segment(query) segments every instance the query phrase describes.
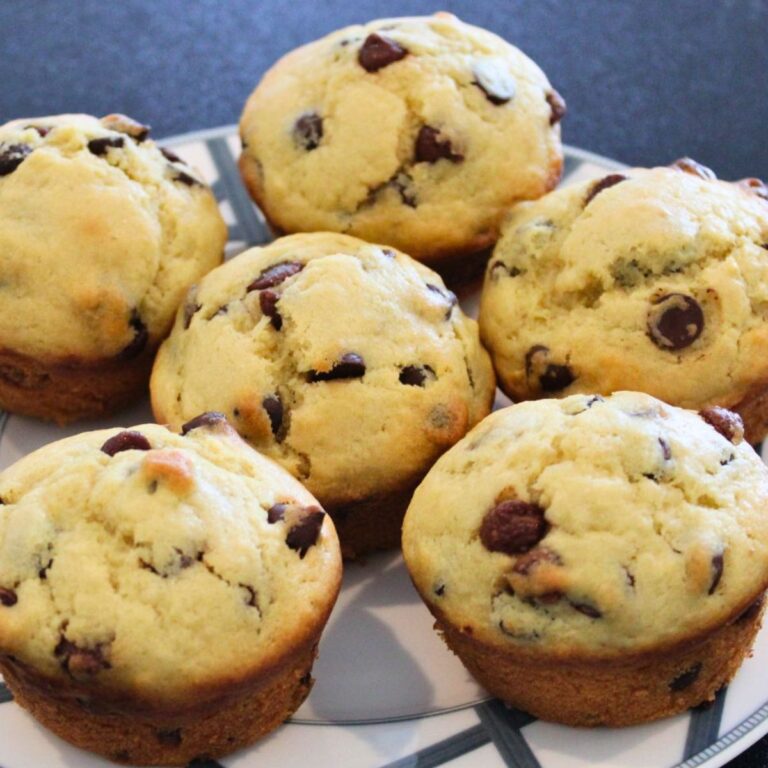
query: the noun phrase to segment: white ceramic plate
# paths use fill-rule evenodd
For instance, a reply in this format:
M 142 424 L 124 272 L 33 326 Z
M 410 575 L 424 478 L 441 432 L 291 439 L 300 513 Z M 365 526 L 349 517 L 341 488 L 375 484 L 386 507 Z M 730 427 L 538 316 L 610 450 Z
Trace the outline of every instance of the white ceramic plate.
M 755 650 L 727 691 L 721 692 L 711 707 L 652 724 L 624 729 L 573 729 L 542 722 L 490 700 L 433 632 L 431 618 L 411 586 L 399 554 L 389 553 L 347 566 L 341 596 L 320 645 L 320 656 L 313 671 L 317 681 L 309 698 L 287 725 L 252 747 L 216 761 L 196 760 L 193 768 L 338 768 L 430 768 L 443 765 L 453 768 L 511 766 L 522 768 L 578 768 L 585 765 L 619 768 L 720 767 L 768 731 L 768 695 L 762 670 L 768 666 L 768 631 L 761 632 Z M 174 138 L 166 142 L 210 179 L 231 232 L 227 256 L 271 238 L 263 220 L 242 187 L 235 163 L 240 147 L 234 126 Z M 8 691 L 0 682 L 0 768 L 103 768 L 108 762 L 75 749 L 45 730 L 11 701 Z M 146 401 L 108 421 L 59 428 L 21 417 L 0 415 L 0 469 L 46 443 L 83 430 L 116 425 L 126 426 L 153 420 Z M 622 165 L 577 149 L 566 148 L 565 183 L 601 175 Z M 466 311 L 476 315 L 478 292 L 477 287 L 460 298 Z

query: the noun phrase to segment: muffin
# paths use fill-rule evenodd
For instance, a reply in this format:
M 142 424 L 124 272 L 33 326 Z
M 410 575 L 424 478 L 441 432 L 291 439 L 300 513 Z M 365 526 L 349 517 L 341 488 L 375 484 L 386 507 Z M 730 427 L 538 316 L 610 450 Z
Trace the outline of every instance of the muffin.
M 17 702 L 63 739 L 116 761 L 141 764 L 184 765 L 199 755 L 218 756 L 249 743 L 273 729 L 294 712 L 312 688 L 311 669 L 319 637 L 337 595 L 340 579 L 340 552 L 333 526 L 311 495 L 283 470 L 245 445 L 220 414 L 204 414 L 184 426 L 183 437 L 155 424 L 85 433 L 47 445 L 0 473 L 0 669 Z
M 696 413 L 667 405 L 643 393 L 620 392 L 608 397 L 581 395 L 518 404 L 490 415 L 437 462 L 415 493 L 403 526 L 403 553 L 416 588 L 437 620 L 436 627 L 473 675 L 495 696 L 540 718 L 572 725 L 627 725 L 670 715 L 709 700 L 733 676 L 751 645 L 761 621 L 763 594 L 768 584 L 768 470 L 745 440 L 739 416 L 718 407 Z
M 88 115 L 65 115 L 12 121 L 0 127 L 0 403 L 0 408 L 63 423 L 114 411 L 144 391 L 157 345 L 168 333 L 176 309 L 189 285 L 221 262 L 227 232 L 213 196 L 196 173 L 171 152 L 148 140 L 149 128 L 119 114 L 98 119 Z
M 458 269 L 457 256 L 478 252 L 495 242 L 503 215 L 512 204 L 541 196 L 557 184 L 563 166 L 559 124 L 566 106 L 538 66 L 517 49 L 490 32 L 464 23 L 449 13 L 431 16 L 380 20 L 343 29 L 285 55 L 264 77 L 246 103 L 239 127 L 243 144 L 240 166 L 247 188 L 275 229 L 286 232 L 331 230 L 394 246 L 442 271 Z
M 493 358 L 501 388 L 515 401 L 583 392 L 607 394 L 622 389 L 641 390 L 675 405 L 694 409 L 721 406 L 741 414 L 749 442 L 761 441 L 768 429 L 768 204 L 752 180 L 734 184 L 717 180 L 709 170 L 686 158 L 670 168 L 628 170 L 559 190 L 534 203 L 521 204 L 510 215 L 487 270 L 480 311 L 481 335 Z
M 476 324 L 462 313 L 454 296 L 435 273 L 399 252 L 332 232 L 287 236 L 264 247 L 252 248 L 208 274 L 187 297 L 168 340 L 161 346 L 151 377 L 152 406 L 156 419 L 175 428 L 199 411 L 214 410 L 225 413 L 242 437 L 302 481 L 333 517 L 345 556 L 399 545 L 402 518 L 412 492 L 435 459 L 489 412 L 495 387 L 490 360 L 480 344 Z

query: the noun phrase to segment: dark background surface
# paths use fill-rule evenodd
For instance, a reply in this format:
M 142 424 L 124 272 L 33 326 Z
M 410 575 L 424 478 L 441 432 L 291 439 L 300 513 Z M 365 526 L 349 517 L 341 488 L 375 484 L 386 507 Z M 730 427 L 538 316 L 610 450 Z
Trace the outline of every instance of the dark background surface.
M 253 0 L 142 0 L 62 2 L 58 0 L 1 0 L 0 5 L 1 86 L 0 121 L 76 110 L 100 115 L 119 110 L 152 125 L 155 138 L 238 121 L 243 102 L 262 73 L 280 54 L 341 26 L 378 17 L 449 10 L 512 41 L 539 63 L 568 102 L 569 112 L 563 123 L 564 141 L 635 165 L 665 164 L 686 154 L 713 168 L 722 178 L 768 177 L 768 44 L 768 2 L 751 0 L 520 0 L 511 3 L 486 0 L 407 1 L 355 0 L 257 2 Z M 729 765 L 735 768 L 768 767 L 768 740 L 763 740 Z

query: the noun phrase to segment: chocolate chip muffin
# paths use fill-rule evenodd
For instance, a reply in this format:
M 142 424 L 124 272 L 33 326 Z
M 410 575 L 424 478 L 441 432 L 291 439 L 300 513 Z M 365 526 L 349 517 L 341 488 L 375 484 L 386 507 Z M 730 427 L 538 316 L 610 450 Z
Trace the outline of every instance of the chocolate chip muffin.
M 412 492 L 435 459 L 489 412 L 495 385 L 489 358 L 480 344 L 476 324 L 462 313 L 454 296 L 435 273 L 401 253 L 343 235 L 318 233 L 289 236 L 243 253 L 210 273 L 188 296 L 170 336 L 159 351 L 151 381 L 152 405 L 157 421 L 177 427 L 200 410 L 223 411 L 245 439 L 301 480 L 334 518 L 345 556 L 399 545 L 401 520 Z
M 733 676 L 751 645 L 761 621 L 763 593 L 768 585 L 768 470 L 745 440 L 739 416 L 718 407 L 697 413 L 673 407 L 642 393 L 621 392 L 608 397 L 581 395 L 518 404 L 490 415 L 437 462 L 416 492 L 403 524 L 403 553 L 415 585 L 431 612 L 447 644 L 492 694 L 539 717 L 573 725 L 627 725 L 670 715 L 709 700 Z
M 495 242 L 504 212 L 517 201 L 537 198 L 556 185 L 563 167 L 559 125 L 566 105 L 539 68 L 519 50 L 488 31 L 464 23 L 448 13 L 431 16 L 380 20 L 346 28 L 287 54 L 264 77 L 246 104 L 240 125 L 243 148 L 240 165 L 247 187 L 274 227 L 285 232 L 330 230 L 390 244 L 442 271 L 459 269 L 451 257 L 479 251 Z
M 713 406 L 731 408 L 742 416 L 750 442 L 761 441 L 768 429 L 768 208 L 754 179 L 735 184 L 718 181 L 710 171 L 686 158 L 670 168 L 628 170 L 559 190 L 534 203 L 522 204 L 511 213 L 487 270 L 480 312 L 481 334 L 492 355 L 502 389 L 514 400 L 628 389 L 644 391 L 673 404 L 696 409 Z
M 309 692 L 317 642 L 339 590 L 341 560 L 334 527 L 312 496 L 285 471 L 244 444 L 221 414 L 205 414 L 184 425 L 182 437 L 156 425 L 84 433 L 43 447 L 0 474 L 0 668 L 18 703 L 64 740 L 122 763 L 184 765 L 199 755 L 218 756 L 258 739 L 292 714 Z
M 0 408 L 60 422 L 112 412 L 144 391 L 156 347 L 168 332 L 176 309 L 188 286 L 222 260 L 227 231 L 211 193 L 194 170 L 147 138 L 150 129 L 120 114 L 98 119 L 84 115 L 65 115 L 14 121 L 0 127 Z

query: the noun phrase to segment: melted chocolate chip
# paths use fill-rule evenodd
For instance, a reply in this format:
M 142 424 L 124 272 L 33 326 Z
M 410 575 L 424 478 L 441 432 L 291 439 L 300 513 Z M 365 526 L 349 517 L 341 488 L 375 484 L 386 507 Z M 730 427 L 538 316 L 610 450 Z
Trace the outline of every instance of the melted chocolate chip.
M 181 428 L 181 434 L 185 435 L 192 430 L 201 427 L 213 427 L 223 422 L 227 422 L 226 416 L 220 412 L 213 411 L 203 413 L 183 424 Z
M 446 288 L 442 288 L 434 284 L 427 284 L 427 288 L 433 293 L 438 295 L 448 304 L 448 308 L 445 317 L 446 320 L 450 319 L 454 307 L 458 305 L 458 300 L 455 294 Z
M 744 437 L 744 425 L 741 417 L 736 413 L 721 407 L 713 406 L 699 411 L 700 417 L 724 437 L 735 445 L 741 443 Z
M 408 51 L 392 39 L 372 32 L 364 41 L 358 53 L 358 62 L 368 73 L 373 73 L 402 59 L 407 55 Z
M 190 174 L 180 169 L 176 169 L 174 174 L 172 180 L 183 184 L 187 186 L 203 186 L 201 182 Z
M 175 747 L 180 745 L 182 741 L 182 732 L 180 728 L 172 730 L 160 730 L 156 732 L 156 735 L 158 742 L 166 746 Z
M 165 147 L 159 147 L 160 151 L 163 156 L 168 160 L 173 163 L 183 163 L 182 159 L 173 151 Z
M 689 174 L 694 175 L 706 180 L 713 180 L 717 178 L 714 172 L 709 168 L 688 157 L 683 157 L 673 162 L 670 167 L 675 168 Z
M 319 371 L 311 370 L 308 374 L 308 381 L 311 383 L 342 379 L 360 378 L 364 376 L 366 368 L 363 358 L 359 355 L 355 353 L 345 353 L 333 366 L 330 371 Z
M 294 125 L 293 132 L 293 137 L 296 144 L 301 148 L 307 151 L 311 151 L 317 148 L 320 144 L 323 134 L 323 119 L 315 112 L 303 114 L 299 117 Z
M 695 299 L 684 294 L 675 293 L 664 295 L 655 300 L 648 313 L 647 326 L 648 334 L 655 345 L 662 349 L 669 350 L 679 350 L 690 346 L 700 335 L 704 327 L 704 316 L 701 307 Z
M 289 548 L 297 551 L 302 559 L 310 548 L 316 543 L 323 524 L 325 513 L 319 507 L 308 507 L 303 509 L 300 520 L 293 524 L 286 537 L 286 543 Z M 267 519 L 269 523 L 274 524 L 284 519 L 288 505 L 283 503 L 274 504 L 267 512 Z
M 259 295 L 259 303 L 263 314 L 270 318 L 271 325 L 277 330 L 282 329 L 282 317 L 277 308 L 277 303 L 280 297 L 276 292 L 269 290 L 263 290 Z
M 495 261 L 490 267 L 489 273 L 491 280 L 496 281 L 501 276 L 517 277 L 522 273 L 520 269 L 514 266 L 510 267 L 500 261 Z
M 97 156 L 104 156 L 110 148 L 121 148 L 124 146 L 125 140 L 121 135 L 116 137 L 105 137 L 93 139 L 88 142 L 87 145 L 88 150 L 93 154 Z
M 134 309 L 131 314 L 129 321 L 129 326 L 134 330 L 134 337 L 132 341 L 117 354 L 117 359 L 125 361 L 133 359 L 140 355 L 145 348 L 149 339 L 148 329 L 139 315 L 138 310 Z
M 302 559 L 310 548 L 316 543 L 323 524 L 325 513 L 318 508 L 310 508 L 306 510 L 307 513 L 302 520 L 291 528 L 286 537 L 286 543 L 289 548 L 297 551 Z
M 557 553 L 546 547 L 536 547 L 518 557 L 513 568 L 513 572 L 526 576 L 533 570 L 543 563 L 547 563 L 559 566 L 562 562 L 560 557 Z
M 7 607 L 11 607 L 15 605 L 18 601 L 17 593 L 12 589 L 0 587 L 0 605 Z
M 264 269 L 255 280 L 248 285 L 246 291 L 261 290 L 268 288 L 272 288 L 280 284 L 290 277 L 300 272 L 305 266 L 298 262 L 290 262 L 286 261 L 273 265 Z
M 430 366 L 426 365 L 422 366 L 410 365 L 402 368 L 399 377 L 400 383 L 406 385 L 424 387 L 427 380 L 435 379 L 435 372 Z
M 98 645 L 93 648 L 81 648 L 62 636 L 54 651 L 55 657 L 59 659 L 64 670 L 74 675 L 86 675 L 91 676 L 104 669 L 112 667 L 103 655 L 102 647 Z
M 400 196 L 402 203 L 407 206 L 412 208 L 416 208 L 418 204 L 418 200 L 413 185 L 413 180 L 409 174 L 402 171 L 397 173 L 390 183 L 397 191 Z
M 511 555 L 525 553 L 535 546 L 545 535 L 548 529 L 548 525 L 544 517 L 544 510 L 537 505 L 519 500 L 507 500 L 498 504 L 486 513 L 482 522 L 479 533 L 483 545 L 490 551 L 496 551 Z
M 712 556 L 711 565 L 711 580 L 707 595 L 712 595 L 715 591 L 721 580 L 724 566 L 724 557 L 722 552 L 719 552 Z
M 590 188 L 584 200 L 584 206 L 586 206 L 602 191 L 628 179 L 625 175 L 616 173 L 617 174 L 610 174 L 595 182 Z
M 571 601 L 569 601 L 573 609 L 593 619 L 598 619 L 602 617 L 602 612 L 597 608 L 592 605 L 585 603 L 578 603 Z
M 189 328 L 193 317 L 202 307 L 194 301 L 185 303 L 183 313 L 183 327 L 185 330 Z
M 439 140 L 440 132 L 436 129 L 427 125 L 425 125 L 420 128 L 415 144 L 415 161 L 433 164 L 442 159 L 445 159 L 455 163 L 463 161 L 464 155 L 454 152 L 450 139 Z
M 0 150 L 0 176 L 4 176 L 9 174 L 16 170 L 21 163 L 32 153 L 32 147 L 22 144 L 11 144 L 3 146 Z
M 736 622 L 746 622 L 755 619 L 760 613 L 763 607 L 765 600 L 765 593 L 763 593 L 740 614 L 736 620 Z
M 50 133 L 51 129 L 50 127 L 35 125 L 29 125 L 25 126 L 25 130 L 30 129 L 36 131 L 42 139 Z
M 554 125 L 560 122 L 565 115 L 567 110 L 565 100 L 554 88 L 546 93 L 546 100 L 550 107 L 550 117 L 549 121 L 550 125 Z
M 138 431 L 127 430 L 118 433 L 105 441 L 100 450 L 109 456 L 113 456 L 120 452 L 128 450 L 138 450 L 145 451 L 151 449 L 151 445 L 146 437 Z
M 671 448 L 668 442 L 663 438 L 659 437 L 658 442 L 661 448 L 663 457 L 665 461 L 671 460 L 672 456 Z
M 270 394 L 263 398 L 262 402 L 262 406 L 266 412 L 269 418 L 272 432 L 275 437 L 278 437 L 283 423 L 284 410 L 281 398 L 278 394 Z
M 702 663 L 698 663 L 693 666 L 676 677 L 668 684 L 671 691 L 678 692 L 686 689 L 692 685 L 698 678 L 702 668 Z
M 768 200 L 768 187 L 765 182 L 758 178 L 746 178 L 738 181 L 736 184 L 747 191 L 765 200 Z
M 444 583 L 440 583 L 434 587 L 433 592 L 436 596 L 441 597 L 445 594 L 445 590 L 446 588 Z
M 498 106 L 507 103 L 516 95 L 516 84 L 514 79 L 506 69 L 503 62 L 498 62 L 492 59 L 484 59 L 477 62 L 473 68 L 474 84 L 480 88 L 491 103 Z
M 136 141 L 140 143 L 147 139 L 151 130 L 150 126 L 142 124 L 135 120 L 123 114 L 111 114 L 102 118 L 100 122 L 107 129 L 123 133 L 131 137 Z
M 539 381 L 542 391 L 547 392 L 558 392 L 568 387 L 575 381 L 576 377 L 569 366 L 565 365 L 550 363 L 539 377 Z

